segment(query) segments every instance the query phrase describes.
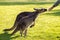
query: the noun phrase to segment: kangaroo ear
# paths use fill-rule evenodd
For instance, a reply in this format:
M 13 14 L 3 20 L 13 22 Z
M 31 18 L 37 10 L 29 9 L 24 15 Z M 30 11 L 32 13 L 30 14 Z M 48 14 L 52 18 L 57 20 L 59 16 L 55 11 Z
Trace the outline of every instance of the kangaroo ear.
M 34 8 L 34 10 L 39 10 L 36 8 Z

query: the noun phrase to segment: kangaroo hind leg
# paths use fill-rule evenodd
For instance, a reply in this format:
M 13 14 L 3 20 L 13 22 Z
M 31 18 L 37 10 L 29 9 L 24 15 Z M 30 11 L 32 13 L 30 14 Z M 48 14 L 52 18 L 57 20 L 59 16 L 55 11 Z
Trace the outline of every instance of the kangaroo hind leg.
M 15 34 L 18 30 L 19 32 L 19 28 L 16 28 L 11 35 Z

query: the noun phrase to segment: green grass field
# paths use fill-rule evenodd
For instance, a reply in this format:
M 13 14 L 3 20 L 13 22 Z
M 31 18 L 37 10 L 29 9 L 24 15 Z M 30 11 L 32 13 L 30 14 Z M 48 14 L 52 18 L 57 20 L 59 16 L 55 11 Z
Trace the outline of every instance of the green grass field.
M 8 35 L 12 33 L 12 31 L 6 32 L 3 31 L 4 29 L 12 27 L 16 18 L 16 17 L 20 12 L 27 11 L 34 11 L 33 8 L 42 8 L 40 7 L 44 8 L 48 8 L 47 9 L 53 5 L 51 4 L 38 4 L 40 5 L 34 4 L 30 4 L 26 5 L 0 5 L 0 40 L 60 40 L 60 5 L 55 8 L 51 11 L 48 11 L 39 15 L 38 16 L 35 22 L 35 26 L 32 28 L 28 28 L 28 33 L 26 37 L 26 38 L 20 36 L 20 32 L 18 32 L 14 35 L 12 36 Z

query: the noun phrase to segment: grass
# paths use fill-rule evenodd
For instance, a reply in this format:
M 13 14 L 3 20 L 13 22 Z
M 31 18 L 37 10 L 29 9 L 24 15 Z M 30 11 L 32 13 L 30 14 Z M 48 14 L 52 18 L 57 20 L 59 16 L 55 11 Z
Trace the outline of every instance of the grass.
M 27 38 L 21 37 L 20 38 L 20 33 L 18 32 L 14 35 L 12 36 L 8 35 L 12 33 L 12 31 L 8 32 L 5 32 L 3 31 L 4 29 L 12 27 L 16 18 L 16 17 L 20 12 L 27 11 L 34 11 L 33 8 L 39 8 L 44 7 L 42 8 L 47 8 L 47 9 L 53 5 L 51 4 L 43 4 L 45 5 L 41 4 L 43 5 L 38 4 L 40 5 L 34 4 L 31 4 L 27 5 L 2 5 L 4 6 L 0 5 L 0 40 L 60 40 L 60 5 L 52 10 L 53 11 L 48 11 L 39 15 L 38 16 L 35 22 L 35 26 L 32 28 L 28 28 L 28 33 L 26 37 Z
M 51 4 L 55 2 L 0 2 L 0 5 L 25 5 L 34 4 L 37 5 L 35 4 L 39 5 L 46 4 Z

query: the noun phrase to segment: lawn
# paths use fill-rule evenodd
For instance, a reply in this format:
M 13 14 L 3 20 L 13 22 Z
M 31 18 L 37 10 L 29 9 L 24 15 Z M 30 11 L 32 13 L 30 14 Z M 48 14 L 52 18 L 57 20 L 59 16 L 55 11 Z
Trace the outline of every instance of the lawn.
M 27 11 L 31 11 L 31 12 L 35 10 L 32 8 L 47 8 L 47 9 L 53 5 L 54 4 L 28 4 L 26 5 L 0 5 L 0 40 L 60 40 L 60 5 L 55 8 L 51 11 L 48 11 L 39 15 L 38 16 L 35 22 L 35 26 L 32 28 L 28 28 L 28 33 L 26 37 L 26 38 L 20 36 L 20 32 L 18 32 L 12 36 L 8 35 L 12 33 L 12 31 L 6 32 L 3 31 L 4 29 L 12 27 L 16 18 L 17 15 L 22 12 Z

